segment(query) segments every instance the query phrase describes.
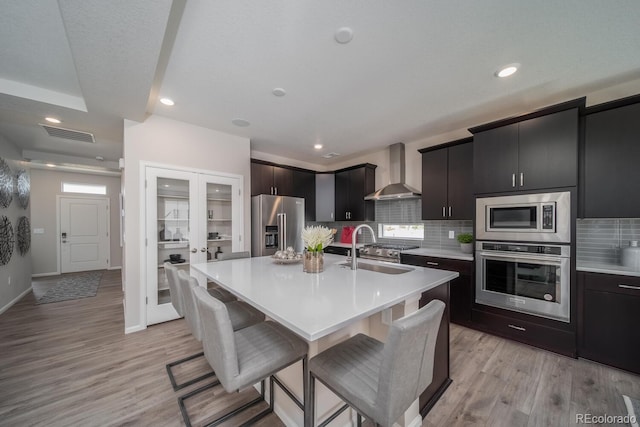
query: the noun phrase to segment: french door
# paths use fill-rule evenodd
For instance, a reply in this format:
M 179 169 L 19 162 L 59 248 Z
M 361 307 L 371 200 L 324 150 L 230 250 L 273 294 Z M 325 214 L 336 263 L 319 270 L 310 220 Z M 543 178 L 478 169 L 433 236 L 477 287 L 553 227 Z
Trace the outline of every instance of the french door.
M 145 171 L 146 181 L 145 215 L 146 219 L 146 251 L 147 325 L 175 319 L 179 317 L 171 303 L 171 297 L 163 265 L 168 262 L 188 272 L 192 264 L 215 261 L 220 252 L 242 251 L 243 209 L 241 190 L 243 177 L 211 173 L 202 173 L 147 166 Z

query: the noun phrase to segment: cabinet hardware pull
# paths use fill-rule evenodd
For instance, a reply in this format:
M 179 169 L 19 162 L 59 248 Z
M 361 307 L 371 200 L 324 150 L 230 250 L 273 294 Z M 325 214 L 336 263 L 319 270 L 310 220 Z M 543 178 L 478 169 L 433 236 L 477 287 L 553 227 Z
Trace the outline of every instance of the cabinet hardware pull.
M 273 195 L 274 195 L 274 188 L 272 185 L 270 188 L 270 194 Z
M 522 188 L 523 184 L 523 174 L 521 171 L 520 176 L 520 185 Z
M 515 173 L 513 173 L 512 176 L 512 187 L 515 187 L 516 186 L 515 179 Z
M 201 248 L 200 252 L 201 250 L 201 252 L 205 252 L 208 250 L 205 248 Z
M 448 216 L 451 217 L 452 215 L 452 208 L 450 205 L 448 208 Z
M 440 264 L 436 262 L 427 261 L 427 265 L 432 265 L 437 266 Z
M 508 328 L 509 327 L 516 330 L 521 331 L 526 331 L 526 328 L 510 324 L 508 324 Z
M 640 286 L 629 285 L 623 284 L 619 284 L 618 287 L 620 288 L 636 290 L 640 290 Z
M 274 195 L 278 195 L 278 191 L 277 187 L 274 187 L 275 192 Z
M 446 208 L 444 205 L 442 208 L 442 216 L 445 217 L 446 217 Z
M 197 252 L 197 248 L 192 248 L 191 251 L 192 253 L 196 253 Z

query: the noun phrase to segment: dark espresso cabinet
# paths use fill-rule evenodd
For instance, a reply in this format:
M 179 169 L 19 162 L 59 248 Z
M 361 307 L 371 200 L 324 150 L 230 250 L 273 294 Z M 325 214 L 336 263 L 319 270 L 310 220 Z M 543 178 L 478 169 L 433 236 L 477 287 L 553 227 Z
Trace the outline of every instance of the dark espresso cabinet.
M 472 305 L 474 297 L 473 261 L 458 260 L 446 258 L 433 257 L 405 254 L 401 254 L 401 263 L 404 264 L 459 272 L 460 276 L 450 282 L 450 303 L 449 310 L 451 322 L 467 326 L 470 326 Z
M 336 221 L 371 221 L 375 220 L 375 206 L 373 201 L 365 201 L 363 197 L 375 191 L 375 171 L 376 165 L 368 164 L 363 164 L 352 167 L 335 171 L 335 217 Z
M 294 189 L 293 170 L 278 166 L 263 163 L 251 162 L 251 173 L 252 177 L 251 184 L 251 196 L 262 194 L 293 196 L 295 192 Z
M 633 218 L 640 217 L 640 197 L 638 197 L 640 149 L 640 97 L 634 97 L 636 103 L 586 114 L 585 123 L 584 172 L 583 187 L 584 193 L 583 204 L 584 210 L 582 216 L 586 218 Z
M 474 188 L 476 194 L 519 191 L 576 186 L 578 179 L 578 136 L 579 130 L 578 107 L 542 115 L 503 125 L 486 125 L 469 130 L 474 134 Z
M 585 358 L 640 374 L 640 329 L 637 322 L 640 317 L 640 277 L 634 277 L 585 272 L 578 272 L 578 287 L 579 311 L 578 328 L 579 356 Z
M 427 220 L 440 219 L 471 220 L 474 216 L 473 173 L 473 149 L 472 138 L 454 142 L 442 148 L 418 150 L 422 153 L 422 219 Z

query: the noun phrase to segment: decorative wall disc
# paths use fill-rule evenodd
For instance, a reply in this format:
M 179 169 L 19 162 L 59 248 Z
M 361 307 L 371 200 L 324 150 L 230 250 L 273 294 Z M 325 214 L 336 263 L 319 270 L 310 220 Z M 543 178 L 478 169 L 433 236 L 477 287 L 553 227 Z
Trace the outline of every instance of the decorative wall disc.
M 14 235 L 13 228 L 10 221 L 5 215 L 0 218 L 0 265 L 6 265 L 10 260 L 13 252 L 14 244 Z
M 26 209 L 28 207 L 30 195 L 30 177 L 26 170 L 19 170 L 16 176 L 16 188 L 17 198 L 18 202 L 22 208 Z
M 18 219 L 16 238 L 17 240 L 17 245 L 19 253 L 23 256 L 29 251 L 31 242 L 30 221 L 28 217 L 23 216 Z
M 0 158 L 0 208 L 5 208 L 9 207 L 13 197 L 14 185 L 14 180 L 9 166 L 3 158 Z

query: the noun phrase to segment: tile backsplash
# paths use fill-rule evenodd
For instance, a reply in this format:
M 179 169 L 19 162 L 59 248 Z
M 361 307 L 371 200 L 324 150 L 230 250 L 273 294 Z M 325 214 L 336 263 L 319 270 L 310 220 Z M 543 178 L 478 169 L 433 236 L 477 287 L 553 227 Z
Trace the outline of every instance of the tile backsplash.
M 421 199 L 401 199 L 397 200 L 375 201 L 375 222 L 366 222 L 377 232 L 380 223 L 395 224 L 407 224 L 424 223 L 424 240 L 378 239 L 378 242 L 385 243 L 416 245 L 427 248 L 442 249 L 459 249 L 459 244 L 455 238 L 449 239 L 449 231 L 454 231 L 455 236 L 461 233 L 473 233 L 473 222 L 469 220 L 431 220 L 425 221 L 421 220 Z M 339 230 L 334 241 L 340 242 L 340 233 L 343 226 L 352 226 L 360 223 L 352 221 L 350 222 L 337 222 L 323 223 L 321 224 Z M 358 238 L 359 243 L 372 243 L 371 234 L 365 231 Z
M 576 228 L 577 240 L 577 261 L 580 263 L 594 263 L 619 264 L 621 248 L 629 246 L 629 242 L 633 240 L 640 240 L 640 218 L 633 219 L 578 219 Z

